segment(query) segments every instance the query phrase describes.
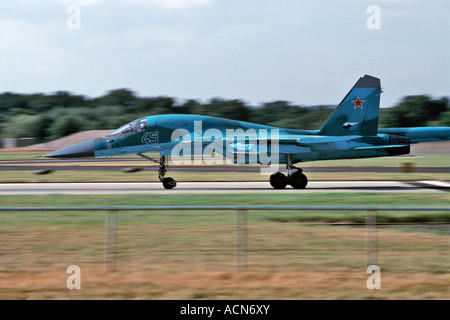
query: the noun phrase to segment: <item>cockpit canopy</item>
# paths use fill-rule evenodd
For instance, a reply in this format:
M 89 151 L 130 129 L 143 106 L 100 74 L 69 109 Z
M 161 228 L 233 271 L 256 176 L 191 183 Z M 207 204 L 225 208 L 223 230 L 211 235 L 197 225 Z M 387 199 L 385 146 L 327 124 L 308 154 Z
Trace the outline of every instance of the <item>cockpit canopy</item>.
M 106 135 L 104 136 L 107 137 L 120 136 L 127 135 L 133 133 L 145 131 L 147 131 L 148 127 L 147 122 L 147 118 L 141 118 L 139 119 L 131 122 L 117 129 Z

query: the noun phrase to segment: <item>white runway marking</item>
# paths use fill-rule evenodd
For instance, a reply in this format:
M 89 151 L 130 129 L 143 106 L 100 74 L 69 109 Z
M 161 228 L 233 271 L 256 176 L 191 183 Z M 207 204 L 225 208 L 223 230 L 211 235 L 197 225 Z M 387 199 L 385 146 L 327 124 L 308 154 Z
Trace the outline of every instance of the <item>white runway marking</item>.
M 91 195 L 96 194 L 206 194 L 255 193 L 305 193 L 320 192 L 324 193 L 341 192 L 357 193 L 358 192 L 450 192 L 450 183 L 438 181 L 310 181 L 306 189 L 299 190 L 288 187 L 282 190 L 276 190 L 272 188 L 268 182 L 178 182 L 177 187 L 171 190 L 165 190 L 161 183 L 151 182 L 153 183 L 31 183 L 9 184 L 0 184 L 0 195 L 32 195 L 55 194 L 66 194 L 70 195 L 83 194 Z
M 428 185 L 432 187 L 443 188 L 445 188 L 450 189 L 450 184 L 449 182 L 441 181 L 417 181 L 417 183 Z

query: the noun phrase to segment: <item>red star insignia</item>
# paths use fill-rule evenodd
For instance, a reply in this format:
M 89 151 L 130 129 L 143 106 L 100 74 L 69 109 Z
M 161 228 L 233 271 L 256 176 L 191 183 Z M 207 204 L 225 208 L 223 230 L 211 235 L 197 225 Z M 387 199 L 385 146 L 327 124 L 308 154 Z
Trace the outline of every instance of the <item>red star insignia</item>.
M 362 110 L 363 108 L 362 104 L 366 101 L 364 100 L 360 100 L 359 97 L 359 95 L 356 100 L 357 101 L 352 101 L 354 104 L 354 109 L 358 108 L 359 106 Z

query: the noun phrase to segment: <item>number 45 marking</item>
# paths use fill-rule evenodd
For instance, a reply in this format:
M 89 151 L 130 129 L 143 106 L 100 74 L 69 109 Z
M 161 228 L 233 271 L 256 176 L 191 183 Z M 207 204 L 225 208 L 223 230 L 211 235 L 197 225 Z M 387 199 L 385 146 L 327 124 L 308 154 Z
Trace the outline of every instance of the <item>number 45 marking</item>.
M 147 144 L 151 144 L 158 143 L 159 141 L 159 134 L 157 131 L 153 131 L 151 132 L 146 132 L 143 136 L 141 140 L 142 143 Z

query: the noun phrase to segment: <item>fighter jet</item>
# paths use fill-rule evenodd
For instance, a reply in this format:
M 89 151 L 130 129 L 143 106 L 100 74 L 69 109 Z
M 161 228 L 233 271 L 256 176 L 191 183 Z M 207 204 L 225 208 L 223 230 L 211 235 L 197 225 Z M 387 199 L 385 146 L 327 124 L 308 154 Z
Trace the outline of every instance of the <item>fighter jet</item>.
M 165 189 L 173 189 L 176 185 L 174 178 L 166 177 L 169 157 L 172 162 L 185 163 L 192 160 L 196 164 L 211 161 L 211 156 L 215 155 L 214 160 L 219 155 L 230 163 L 243 164 L 260 164 L 276 170 L 269 177 L 270 185 L 276 189 L 285 189 L 288 185 L 296 189 L 304 189 L 309 181 L 301 168 L 294 166 L 298 163 L 321 160 L 370 158 L 410 154 L 410 144 L 425 141 L 437 141 L 450 140 L 450 127 L 378 128 L 380 97 L 381 92 L 380 79 L 367 75 L 359 79 L 318 130 L 297 130 L 280 128 L 208 116 L 175 114 L 149 116 L 135 120 L 106 135 L 64 148 L 44 155 L 53 158 L 106 157 L 134 154 L 159 164 L 158 176 Z M 159 160 L 150 157 L 144 153 L 159 153 Z M 286 174 L 279 171 L 280 165 L 285 167 Z

